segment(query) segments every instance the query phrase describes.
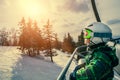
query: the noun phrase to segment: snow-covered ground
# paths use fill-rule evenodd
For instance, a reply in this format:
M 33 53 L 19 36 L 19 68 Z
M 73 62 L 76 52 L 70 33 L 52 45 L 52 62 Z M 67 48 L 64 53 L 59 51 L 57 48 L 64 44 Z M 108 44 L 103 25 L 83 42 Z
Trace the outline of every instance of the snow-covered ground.
M 37 57 L 29 57 L 26 55 L 25 55 L 18 50 L 17 47 L 0 47 L 0 80 L 56 80 L 62 69 L 66 64 L 67 63 L 70 56 L 70 55 L 64 53 L 60 51 L 56 50 L 56 52 L 58 55 L 53 57 L 54 63 L 50 62 L 50 58 L 48 57 L 39 56 Z M 69 71 L 73 69 L 74 69 L 75 65 L 74 67 L 75 63 L 73 62 L 72 61 L 72 66 L 70 66 L 70 69 L 67 74 L 69 74 Z M 113 79 L 115 80 L 119 80 L 119 77 L 116 76 L 117 79 Z M 68 80 L 68 77 L 67 78 Z
M 58 75 L 61 70 L 62 69 L 58 66 L 48 61 L 45 61 L 39 58 L 35 59 L 37 58 L 27 57 L 29 56 L 24 56 L 20 61 L 19 63 L 18 61 L 16 68 L 13 69 L 13 74 L 14 74 L 12 78 L 12 80 L 54 80 L 56 79 Z
M 50 57 L 45 57 L 41 56 L 35 57 L 30 57 L 26 55 L 25 55 L 18 50 L 17 47 L 0 47 L 0 80 L 56 80 L 63 67 L 65 66 L 69 58 L 69 55 L 65 54 L 60 51 L 56 50 L 57 55 L 58 54 L 60 55 L 58 55 L 54 57 L 53 56 L 54 63 L 50 62 Z
M 11 80 L 11 77 L 15 74 L 12 73 L 13 69 L 16 65 L 16 64 L 19 60 L 21 57 L 20 53 L 21 54 L 17 49 L 16 51 L 16 47 L 11 47 L 13 48 L 9 47 L 0 47 L 0 80 Z

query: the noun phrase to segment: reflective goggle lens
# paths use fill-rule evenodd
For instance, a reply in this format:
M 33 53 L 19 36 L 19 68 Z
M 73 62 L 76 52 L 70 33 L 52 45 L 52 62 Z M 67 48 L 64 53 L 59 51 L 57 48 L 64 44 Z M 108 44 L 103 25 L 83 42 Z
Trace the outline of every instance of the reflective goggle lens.
M 93 32 L 89 30 L 85 30 L 84 33 L 84 38 L 86 39 L 90 39 L 91 37 L 91 32 Z

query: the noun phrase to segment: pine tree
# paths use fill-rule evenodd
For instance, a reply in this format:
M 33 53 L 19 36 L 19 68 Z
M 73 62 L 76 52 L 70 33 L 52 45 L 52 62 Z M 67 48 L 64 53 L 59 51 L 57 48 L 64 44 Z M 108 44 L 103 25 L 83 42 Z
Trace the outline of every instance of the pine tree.
M 81 46 L 84 45 L 84 34 L 82 29 L 81 33 L 82 34 L 78 36 L 78 39 L 77 46 Z
M 26 39 L 25 34 L 27 35 L 26 32 L 26 22 L 24 18 L 24 16 L 21 21 L 19 23 L 20 27 L 21 25 L 20 29 L 20 33 L 21 33 L 19 38 L 19 42 L 18 45 L 19 45 L 21 50 L 22 50 L 23 53 L 25 48 L 26 48 L 25 45 L 25 37 Z
M 28 22 L 29 23 L 26 23 L 24 18 L 23 17 L 20 23 L 19 23 L 21 27 L 20 26 L 21 32 L 21 34 L 19 40 L 19 44 L 21 47 L 21 49 L 24 53 L 25 48 L 27 51 L 27 53 L 30 57 L 32 55 L 33 49 L 33 37 L 31 36 L 34 36 L 30 33 L 33 33 L 32 27 L 33 23 L 32 25 L 32 21 L 29 17 Z
M 34 41 L 34 45 L 33 45 L 35 49 L 37 52 L 37 54 L 39 54 L 39 50 L 42 50 L 42 48 L 44 44 L 43 43 L 43 39 L 41 34 L 41 30 L 39 29 L 36 21 L 34 21 L 33 26 L 33 35 Z
M 2 28 L 0 32 L 0 43 L 2 46 L 6 46 L 9 45 L 8 42 L 8 31 L 7 33 L 6 28 Z
M 51 59 L 51 62 L 53 62 L 53 60 L 52 55 L 53 57 L 52 48 L 52 40 L 53 34 L 52 29 L 52 25 L 50 25 L 50 21 L 48 20 L 46 25 L 44 27 L 44 36 L 45 40 L 43 41 L 45 41 L 44 45 L 48 45 L 44 47 L 47 49 L 48 54 L 46 55 L 50 55 Z
M 75 42 L 73 40 L 72 35 L 71 37 L 70 33 L 68 33 L 68 45 L 69 49 L 68 47 L 68 52 L 72 53 L 74 50 L 75 46 Z
M 16 33 L 14 33 L 13 38 L 13 46 L 17 46 L 17 38 Z
M 61 43 L 58 39 L 57 34 L 56 32 L 54 35 L 53 47 L 57 49 L 60 49 L 61 47 Z
M 74 50 L 75 46 L 75 42 L 74 42 L 72 37 L 71 36 L 69 32 L 66 38 L 66 34 L 63 41 L 63 46 L 62 44 L 63 51 L 68 51 L 66 52 L 72 53 Z
M 63 52 L 67 51 L 67 38 L 65 33 L 62 45 L 62 48 Z

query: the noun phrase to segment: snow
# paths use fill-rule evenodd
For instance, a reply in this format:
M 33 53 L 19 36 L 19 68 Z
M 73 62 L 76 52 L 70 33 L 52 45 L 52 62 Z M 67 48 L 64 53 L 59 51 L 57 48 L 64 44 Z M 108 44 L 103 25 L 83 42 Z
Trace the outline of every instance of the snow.
M 16 47 L 11 47 L 13 48 L 9 47 L 5 48 L 7 47 L 0 47 L 0 80 L 12 80 L 10 78 L 13 76 L 12 69 L 16 64 L 16 63 L 19 59 L 21 57 L 19 52 L 14 48 Z
M 19 61 L 21 62 L 18 62 L 16 67 L 13 71 L 14 75 L 12 78 L 12 80 L 18 80 L 19 77 L 19 80 L 54 80 L 56 79 L 58 75 L 61 70 L 62 69 L 53 63 L 48 61 L 44 61 L 44 60 L 38 58 L 38 59 L 26 56 L 22 56 L 24 57 Z
M 53 60 L 56 60 L 54 62 L 58 65 L 62 67 L 64 67 L 66 64 L 70 56 L 69 54 L 66 54 L 58 50 L 55 51 L 57 52 L 55 53 L 60 54 L 54 57 L 53 56 Z
M 58 76 L 60 72 L 63 69 L 55 63 L 53 63 L 47 60 L 45 60 L 41 57 L 37 57 L 35 58 L 24 55 L 16 48 L 18 47 L 0 47 L 0 80 L 55 80 Z
M 26 55 L 25 55 L 18 50 L 17 47 L 0 47 L 0 80 L 56 80 L 61 71 L 64 66 L 65 68 L 66 63 L 67 63 L 70 56 L 70 55 L 64 53 L 58 50 L 56 50 L 56 52 L 58 55 L 53 57 L 54 63 L 50 62 L 50 57 L 44 57 L 43 55 L 36 57 L 30 57 Z M 67 77 L 66 75 L 67 79 L 65 80 L 68 80 L 68 76 L 70 73 L 70 71 L 74 69 L 75 65 L 74 60 L 71 64 L 71 65 L 68 72 L 67 73 Z M 112 80 L 119 80 L 119 78 L 116 74 L 115 78 L 117 78 Z

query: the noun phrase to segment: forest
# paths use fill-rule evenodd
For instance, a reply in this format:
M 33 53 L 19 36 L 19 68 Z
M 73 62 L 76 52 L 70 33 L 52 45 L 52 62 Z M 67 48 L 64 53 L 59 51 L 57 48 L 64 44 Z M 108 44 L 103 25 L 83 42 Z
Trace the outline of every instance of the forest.
M 45 49 L 45 52 L 46 56 L 50 56 L 52 63 L 53 61 L 52 57 L 53 57 L 55 52 L 53 50 L 54 48 L 60 50 L 64 52 L 67 52 L 68 54 L 72 54 L 72 53 L 77 46 L 80 46 L 84 44 L 83 33 L 83 32 L 82 30 L 80 35 L 78 35 L 78 40 L 76 43 L 73 38 L 70 34 L 68 31 L 68 33 L 64 35 L 63 40 L 64 41 L 60 41 L 59 39 L 59 35 L 52 30 L 52 26 L 49 19 L 47 21 L 46 19 L 46 24 L 43 24 L 43 28 L 40 29 L 40 25 L 39 27 L 38 24 L 36 20 L 32 20 L 31 18 L 28 18 L 28 20 L 25 20 L 24 16 L 20 21 L 19 23 L 18 21 L 19 28 L 17 29 L 13 28 L 9 30 L 8 30 L 5 28 L 0 29 L 0 45 L 3 46 L 17 46 L 22 52 L 23 53 L 27 55 L 32 57 L 40 55 L 40 51 L 44 51 Z

